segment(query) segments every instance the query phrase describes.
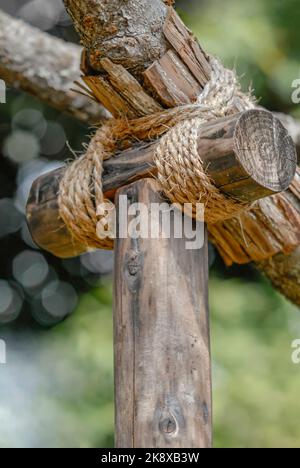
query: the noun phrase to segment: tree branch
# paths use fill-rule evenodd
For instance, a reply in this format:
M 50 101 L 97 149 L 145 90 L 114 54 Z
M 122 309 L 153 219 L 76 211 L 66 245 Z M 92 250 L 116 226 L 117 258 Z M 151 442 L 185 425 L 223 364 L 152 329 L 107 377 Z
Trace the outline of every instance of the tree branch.
M 107 114 L 101 106 L 90 99 L 70 90 L 74 85 L 74 81 L 80 78 L 80 66 L 81 48 L 44 33 L 35 28 L 0 11 L 0 78 L 4 80 L 7 85 L 27 92 L 55 108 L 68 113 L 80 120 L 89 123 L 94 123 L 101 120 Z
M 275 288 L 296 305 L 300 308 L 300 284 L 299 280 L 300 276 L 300 246 L 290 255 L 285 255 L 282 253 L 276 255 L 256 265 L 261 271 L 271 282 Z
M 163 34 L 163 26 L 167 13 L 167 8 L 162 0 L 108 0 L 64 0 L 66 8 L 73 20 L 76 29 L 80 35 L 82 43 L 87 50 L 89 63 L 92 68 L 97 71 L 102 71 L 101 59 L 105 57 L 109 58 L 115 63 L 120 63 L 136 77 L 167 51 L 167 42 Z

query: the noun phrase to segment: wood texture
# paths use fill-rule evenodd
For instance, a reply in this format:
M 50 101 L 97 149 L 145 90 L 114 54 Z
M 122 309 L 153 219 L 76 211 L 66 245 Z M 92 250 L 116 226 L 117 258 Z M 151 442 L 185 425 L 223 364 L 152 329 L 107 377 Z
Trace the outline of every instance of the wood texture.
M 11 86 L 29 93 L 51 106 L 59 110 L 67 113 L 84 122 L 92 124 L 100 121 L 109 114 L 101 107 L 90 99 L 72 91 L 73 82 L 79 79 L 80 75 L 79 67 L 80 63 L 81 48 L 75 45 L 56 38 L 6 14 L 0 10 L 0 79 L 4 80 L 7 86 Z
M 211 382 L 208 301 L 208 261 L 207 238 L 201 250 L 186 250 L 185 239 L 175 239 L 172 235 L 170 239 L 116 239 L 115 260 L 114 329 L 115 347 L 116 447 L 121 448 L 206 448 L 211 447 Z M 122 189 L 117 195 L 127 195 L 129 205 L 138 202 L 144 203 L 149 207 L 151 203 L 161 203 L 165 201 L 159 194 L 155 181 L 145 179 Z
M 198 82 L 202 87 L 206 84 L 210 77 L 211 72 L 211 68 L 208 61 L 208 57 L 200 46 L 198 41 L 192 33 L 187 28 L 173 8 L 169 8 L 168 15 L 163 28 L 164 34 L 167 39 Z
M 111 59 L 114 63 L 121 64 L 136 77 L 140 77 L 143 71 L 167 51 L 167 44 L 163 32 L 163 26 L 167 13 L 167 6 L 160 0 L 108 0 L 64 0 L 65 5 L 73 20 L 76 29 L 80 35 L 82 43 L 87 50 L 87 54 L 90 66 L 97 71 L 103 71 L 101 60 L 105 57 Z
M 288 188 L 295 175 L 297 158 L 294 145 L 286 130 L 280 122 L 269 112 L 257 110 L 251 110 L 238 115 L 229 117 L 204 125 L 199 135 L 198 151 L 206 173 L 213 179 L 215 184 L 220 190 L 233 198 L 246 202 L 251 202 Z
M 288 115 L 281 113 L 275 113 L 276 117 L 281 121 L 284 126 L 288 131 L 293 140 L 297 150 L 297 155 L 298 165 L 300 165 L 300 121 Z
M 243 212 L 236 218 L 209 227 L 210 239 L 217 247 L 221 254 L 226 264 L 230 266 L 233 263 L 244 264 L 252 261 L 261 262 L 281 252 L 287 255 L 291 254 L 300 244 L 300 216 L 299 203 L 300 197 L 295 197 L 294 192 L 296 188 L 300 192 L 300 178 L 299 169 L 296 176 L 288 191 L 260 200 L 253 206 L 251 210 Z
M 204 169 L 219 188 L 229 196 L 236 198 L 244 202 L 250 202 L 280 190 L 284 190 L 288 187 L 296 168 L 296 158 L 293 144 L 285 136 L 283 128 L 273 133 L 273 125 L 279 125 L 270 113 L 260 110 L 255 110 L 215 121 L 203 127 L 199 137 L 199 157 L 203 161 Z M 68 257 L 86 251 L 87 247 L 80 244 L 74 240 L 64 225 L 59 215 L 58 201 L 59 183 L 66 169 L 62 168 L 51 173 L 43 175 L 34 182 L 28 202 L 27 209 L 27 217 L 30 230 L 34 239 L 39 246 L 58 256 Z M 120 187 L 139 178 L 157 175 L 153 163 L 153 156 L 157 142 L 137 146 L 121 153 L 104 162 L 103 184 L 106 197 L 113 199 L 116 190 Z M 247 133 L 245 137 L 251 139 L 251 128 L 261 143 L 252 150 L 251 157 L 256 159 L 258 165 L 247 168 L 249 155 L 249 150 L 243 150 L 252 146 L 245 141 L 241 144 L 241 133 L 247 124 Z M 279 153 L 279 158 L 269 157 L 274 154 L 273 149 L 280 146 L 282 137 L 286 143 Z M 274 176 L 277 172 L 277 177 L 270 183 L 269 172 Z M 263 184 L 262 174 L 265 174 L 265 180 Z M 266 150 L 271 147 L 271 154 Z M 220 243 L 224 244 L 221 238 Z
M 135 111 L 125 99 L 117 93 L 113 87 L 108 81 L 107 79 L 100 76 L 83 76 L 82 79 L 89 88 L 98 102 L 106 108 L 115 118 L 119 118 L 125 116 L 131 119 L 135 117 Z
M 299 282 L 300 274 L 300 247 L 297 247 L 295 251 L 288 255 L 280 253 L 264 261 L 256 264 L 260 270 L 271 282 L 276 289 L 289 300 L 297 306 L 300 307 L 300 280 Z
M 114 64 L 110 59 L 106 58 L 101 60 L 101 64 L 106 73 L 111 84 L 114 88 L 130 105 L 135 111 L 136 117 L 148 115 L 162 111 L 162 107 L 150 96 L 145 92 L 143 88 L 135 78 L 121 65 Z
M 151 90 L 159 101 L 165 106 L 169 108 L 191 103 L 196 101 L 203 88 L 193 76 L 186 66 L 175 52 L 170 49 L 162 58 L 154 62 L 144 73 L 145 85 Z

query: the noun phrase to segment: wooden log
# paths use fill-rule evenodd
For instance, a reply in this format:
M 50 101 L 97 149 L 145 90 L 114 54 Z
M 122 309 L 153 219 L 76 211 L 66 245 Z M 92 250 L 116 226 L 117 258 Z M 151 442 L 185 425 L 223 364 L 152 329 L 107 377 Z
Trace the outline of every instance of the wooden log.
M 300 280 L 299 282 L 300 274 L 300 247 L 298 247 L 289 255 L 282 253 L 277 254 L 270 258 L 256 264 L 259 270 L 270 280 L 273 285 L 280 293 L 297 306 L 300 307 Z
M 115 249 L 114 312 L 115 386 L 116 448 L 210 448 L 212 441 L 211 372 L 208 303 L 208 259 L 207 236 L 202 249 L 186 250 L 186 238 L 176 239 L 172 236 L 168 239 L 117 239 Z M 150 216 L 150 204 L 165 202 L 155 181 L 144 179 L 118 191 L 116 201 L 118 211 L 118 195 L 127 195 L 128 205 L 139 202 L 148 206 Z
M 251 210 L 245 211 L 238 216 L 224 222 L 209 226 L 210 239 L 217 247 L 227 265 L 248 263 L 252 261 L 261 262 L 281 252 L 287 255 L 289 254 L 300 245 L 300 222 L 299 199 L 297 202 L 292 194 L 294 186 L 300 188 L 299 169 L 295 178 L 288 191 L 258 201 Z
M 79 120 L 90 124 L 94 124 L 106 118 L 108 114 L 103 107 L 99 106 L 90 99 L 72 91 L 73 82 L 80 78 L 79 68 L 80 64 L 81 48 L 77 45 L 66 42 L 29 25 L 18 19 L 14 18 L 0 10 L 0 79 L 4 80 L 7 85 L 26 92 L 58 110 L 68 113 Z
M 168 45 L 163 33 L 163 26 L 168 10 L 165 4 L 160 0 L 128 0 L 124 3 L 124 0 L 96 0 L 92 1 L 80 0 L 64 0 L 65 5 L 73 20 L 76 29 L 80 35 L 82 43 L 87 50 L 87 56 L 90 66 L 96 71 L 103 71 L 101 61 L 104 57 L 108 57 L 115 63 L 121 64 L 136 77 L 141 77 L 143 71 L 167 51 Z
M 300 121 L 288 115 L 287 115 L 280 113 L 275 113 L 276 117 L 279 118 L 284 126 L 288 131 L 293 140 L 297 150 L 297 157 L 298 165 L 300 165 Z
M 172 48 L 162 55 L 163 50 L 159 51 L 158 58 L 142 75 L 135 70 L 127 71 L 128 64 L 124 55 L 118 60 L 119 64 L 114 63 L 107 57 L 99 59 L 103 77 L 95 76 L 95 72 L 89 63 L 87 50 L 83 55 L 81 68 L 87 76 L 82 78 L 90 88 L 95 98 L 111 112 L 116 117 L 122 115 L 132 119 L 132 109 L 137 117 L 153 114 L 162 110 L 160 104 L 166 107 L 171 107 L 196 101 L 197 98 L 210 77 L 211 67 L 207 57 L 201 48 L 198 42 L 187 28 L 173 9 L 169 8 L 163 28 L 164 36 L 168 38 L 168 47 Z M 128 105 L 128 111 L 126 114 L 126 101 Z M 150 94 L 146 93 L 144 87 Z M 139 83 L 134 76 L 139 79 Z M 150 95 L 154 96 L 155 100 Z
M 294 176 L 296 165 L 296 159 L 295 150 L 292 142 L 287 136 L 287 132 L 272 114 L 261 110 L 252 110 L 241 114 L 218 120 L 203 126 L 199 136 L 199 157 L 203 162 L 204 169 L 217 186 L 222 192 L 243 202 L 252 202 L 258 199 L 276 192 L 287 189 Z M 59 215 L 58 201 L 59 183 L 64 174 L 65 168 L 61 168 L 38 178 L 33 184 L 27 206 L 27 217 L 30 231 L 36 243 L 41 247 L 60 257 L 70 257 L 86 251 L 87 247 L 77 242 L 68 231 Z M 153 166 L 153 156 L 157 143 L 152 143 L 127 150 L 104 162 L 103 184 L 106 197 L 113 199 L 116 189 L 134 180 L 151 175 L 155 176 L 156 172 Z M 249 164 L 249 159 L 257 162 Z M 256 140 L 260 142 L 260 146 L 256 144 Z

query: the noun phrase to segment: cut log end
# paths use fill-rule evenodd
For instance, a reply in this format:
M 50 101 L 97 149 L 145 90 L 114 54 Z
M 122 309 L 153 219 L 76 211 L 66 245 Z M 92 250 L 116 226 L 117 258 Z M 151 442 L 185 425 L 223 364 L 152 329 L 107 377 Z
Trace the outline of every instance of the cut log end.
M 249 176 L 258 184 L 264 188 L 264 193 L 268 190 L 272 193 L 277 193 L 288 189 L 294 177 L 297 164 L 297 156 L 295 146 L 287 131 L 280 121 L 272 113 L 261 110 L 251 110 L 242 114 L 235 128 L 235 152 L 241 164 Z
M 32 237 L 38 246 L 60 258 L 68 258 L 77 256 L 87 251 L 87 246 L 83 245 L 73 238 L 70 232 L 60 217 L 57 195 L 59 191 L 59 184 L 65 169 L 61 168 L 42 176 L 35 180 L 32 186 L 27 204 L 27 222 Z

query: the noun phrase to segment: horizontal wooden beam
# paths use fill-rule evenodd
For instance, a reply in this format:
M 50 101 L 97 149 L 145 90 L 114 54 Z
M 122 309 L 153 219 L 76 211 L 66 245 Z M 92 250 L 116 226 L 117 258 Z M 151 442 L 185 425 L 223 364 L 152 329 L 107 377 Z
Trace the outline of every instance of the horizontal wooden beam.
M 252 110 L 243 113 L 214 121 L 203 126 L 199 134 L 198 146 L 199 156 L 203 163 L 204 170 L 224 194 L 241 202 L 248 203 L 287 189 L 293 179 L 296 168 L 296 154 L 293 142 L 280 122 L 271 113 L 261 110 Z M 60 181 L 65 173 L 65 167 L 39 177 L 33 184 L 27 206 L 27 215 L 29 228 L 36 243 L 41 247 L 59 257 L 68 257 L 77 255 L 87 250 L 87 246 L 78 243 L 67 229 L 59 215 L 58 197 Z M 104 162 L 103 184 L 106 197 L 112 199 L 117 189 L 140 178 L 157 175 L 153 162 L 154 153 L 158 142 L 138 145 L 115 156 Z

